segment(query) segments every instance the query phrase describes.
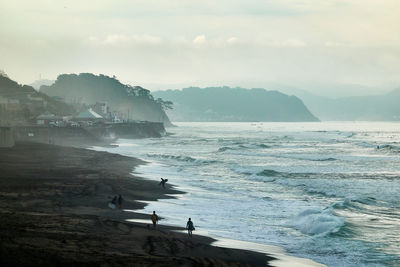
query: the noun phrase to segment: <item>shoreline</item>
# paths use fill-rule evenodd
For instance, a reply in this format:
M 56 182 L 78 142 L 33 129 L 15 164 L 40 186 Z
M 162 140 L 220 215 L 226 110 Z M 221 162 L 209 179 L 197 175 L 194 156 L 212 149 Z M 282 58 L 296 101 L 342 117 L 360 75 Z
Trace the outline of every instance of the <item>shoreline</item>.
M 193 236 L 201 236 L 210 238 L 213 240 L 210 245 L 218 247 L 222 247 L 230 249 L 242 249 L 259 253 L 262 253 L 273 258 L 269 263 L 272 266 L 282 267 L 280 266 L 296 266 L 300 267 L 307 266 L 315 266 L 322 267 L 327 265 L 312 260 L 312 259 L 289 255 L 284 248 L 279 246 L 235 239 L 227 238 L 211 234 L 206 230 L 195 230 Z M 178 185 L 172 184 L 168 184 L 169 186 L 178 190 L 178 193 L 174 194 L 165 193 L 165 195 L 177 199 L 187 193 L 187 192 Z M 172 223 L 168 223 L 163 226 L 172 227 L 172 231 L 184 233 L 187 234 L 186 230 L 182 227 Z M 126 210 L 129 212 L 141 212 L 146 207 L 151 204 L 163 200 L 161 199 L 144 201 L 145 204 L 143 208 L 136 210 Z M 136 167 L 133 173 L 147 180 L 152 181 L 156 181 L 158 184 L 158 180 L 148 177 L 144 171 L 138 172 Z M 130 222 L 141 223 L 149 223 L 148 219 L 126 219 Z M 146 160 L 146 163 L 137 167 L 146 168 L 154 164 Z M 96 149 L 93 151 L 104 151 Z M 114 147 L 118 146 L 116 143 Z M 161 221 L 163 221 L 163 217 Z
M 140 210 L 147 204 L 140 201 L 152 201 L 171 198 L 170 194 L 184 193 L 167 184 L 167 190 L 159 190 L 158 182 L 148 180 L 132 174 L 132 170 L 137 166 L 146 162 L 135 158 L 80 148 L 63 147 L 34 143 L 18 143 L 12 148 L 0 148 L 0 214 L 3 218 L 0 222 L 0 247 L 1 263 L 8 265 L 20 266 L 33 265 L 57 265 L 64 266 L 73 264 L 98 265 L 103 263 L 113 266 L 139 265 L 143 266 L 192 265 L 241 266 L 267 266 L 273 258 L 264 254 L 246 250 L 212 246 L 214 239 L 206 236 L 195 236 L 189 240 L 186 234 L 173 232 L 183 228 L 160 225 L 156 230 L 148 229 L 147 224 L 129 223 L 124 220 L 133 218 L 150 220 L 150 214 L 126 212 L 119 210 L 112 210 L 106 206 L 113 196 L 120 194 L 124 197 L 123 209 Z
M 212 246 L 221 247 L 231 249 L 242 249 L 259 253 L 262 253 L 268 256 L 274 258 L 268 262 L 271 266 L 280 267 L 290 266 L 303 267 L 309 266 L 322 267 L 326 266 L 326 265 L 315 261 L 311 259 L 294 256 L 287 254 L 286 250 L 282 247 L 274 245 L 257 243 L 256 242 L 246 241 L 236 239 L 232 239 L 226 238 L 211 234 L 206 230 L 196 230 L 193 236 L 201 236 L 211 238 L 213 241 L 209 244 Z M 186 234 L 186 229 L 173 224 L 166 223 L 164 226 L 176 228 L 177 229 L 172 229 L 172 231 Z M 150 220 L 138 219 L 127 219 L 127 221 L 137 223 L 148 223 Z M 146 201 L 147 204 L 150 204 L 156 201 Z M 136 212 L 141 210 L 132 211 L 131 212 Z

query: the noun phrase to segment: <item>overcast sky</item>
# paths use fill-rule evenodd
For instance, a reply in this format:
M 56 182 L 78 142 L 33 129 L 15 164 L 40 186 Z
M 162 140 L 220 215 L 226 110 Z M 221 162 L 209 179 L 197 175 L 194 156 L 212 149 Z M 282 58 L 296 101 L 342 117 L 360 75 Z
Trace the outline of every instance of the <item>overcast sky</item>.
M 47 0 L 0 0 L 0 67 L 12 78 L 21 83 L 30 83 L 39 78 L 55 79 L 58 74 L 88 72 L 116 75 L 122 82 L 147 86 L 151 89 L 175 88 L 188 85 L 203 86 L 214 85 L 261 86 L 269 82 L 292 84 L 306 82 L 359 84 L 378 87 L 400 85 L 400 0 L 193 0 L 98 0 L 94 1 L 74 0 L 51 1 Z

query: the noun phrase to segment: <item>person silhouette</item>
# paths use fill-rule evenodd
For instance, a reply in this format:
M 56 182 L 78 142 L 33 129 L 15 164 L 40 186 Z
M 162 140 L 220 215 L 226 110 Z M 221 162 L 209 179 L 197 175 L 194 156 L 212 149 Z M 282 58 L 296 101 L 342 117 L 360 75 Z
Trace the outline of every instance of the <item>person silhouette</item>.
M 123 199 L 121 195 L 122 194 L 119 194 L 118 201 L 118 206 L 121 210 L 122 207 Z
M 191 218 L 189 218 L 187 223 L 186 228 L 188 231 L 189 238 L 190 237 L 192 237 L 192 231 L 196 229 L 195 228 L 193 222 L 192 223 Z
M 169 179 L 165 179 L 161 178 L 161 183 L 160 181 L 159 185 L 162 185 L 165 190 L 165 184 L 168 180 Z
M 151 219 L 153 223 L 153 227 L 156 228 L 156 224 L 158 223 L 158 216 L 154 210 L 153 213 L 151 217 Z

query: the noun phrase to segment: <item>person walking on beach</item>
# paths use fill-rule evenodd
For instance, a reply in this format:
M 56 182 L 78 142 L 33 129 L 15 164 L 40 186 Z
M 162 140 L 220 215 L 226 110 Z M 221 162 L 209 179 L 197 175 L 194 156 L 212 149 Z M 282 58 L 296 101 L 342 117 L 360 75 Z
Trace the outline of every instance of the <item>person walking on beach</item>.
M 192 237 L 192 231 L 196 229 L 195 228 L 193 222 L 192 223 L 191 218 L 189 218 L 187 223 L 186 228 L 188 231 L 189 238 L 190 237 Z
M 159 185 L 162 185 L 165 190 L 165 184 L 168 180 L 169 179 L 165 179 L 161 178 L 161 183 L 160 181 Z
M 118 206 L 121 210 L 122 207 L 123 199 L 121 195 L 122 194 L 119 194 L 118 199 Z
M 156 213 L 155 212 L 154 210 L 153 213 L 151 217 L 151 219 L 153 223 L 153 227 L 156 228 L 156 224 L 158 223 L 158 217 Z

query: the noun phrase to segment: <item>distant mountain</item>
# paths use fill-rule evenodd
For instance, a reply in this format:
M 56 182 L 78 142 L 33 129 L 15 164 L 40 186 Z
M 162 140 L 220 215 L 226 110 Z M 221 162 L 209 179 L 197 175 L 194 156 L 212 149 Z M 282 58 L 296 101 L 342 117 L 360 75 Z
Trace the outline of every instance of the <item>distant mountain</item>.
M 317 95 L 301 89 L 293 88 L 288 87 L 280 89 L 286 93 L 294 94 L 303 100 L 304 104 L 309 108 L 312 113 L 322 120 L 333 121 L 354 121 L 358 120 L 365 121 L 400 121 L 400 88 L 389 92 L 388 93 L 358 96 L 331 98 Z
M 377 121 L 400 121 L 400 88 L 385 94 L 379 95 L 350 97 L 333 99 L 321 98 L 316 100 L 310 101 L 310 105 L 315 111 L 318 114 L 325 120 L 354 120 Z
M 20 125 L 29 123 L 34 121 L 37 116 L 47 111 L 56 115 L 64 116 L 69 115 L 73 115 L 75 111 L 73 107 L 61 101 L 58 101 L 41 92 L 37 92 L 33 87 L 25 85 L 21 85 L 7 77 L 0 74 L 0 120 L 3 124 Z
M 373 86 L 369 86 L 357 84 L 344 83 L 326 82 L 309 82 L 299 81 L 295 83 L 291 83 L 293 87 L 306 89 L 310 93 L 324 97 L 331 98 L 360 96 L 371 95 L 376 95 L 384 93 L 387 93 L 391 90 L 382 90 L 383 88 Z M 274 88 L 272 87 L 266 86 L 265 88 Z
M 300 99 L 294 96 L 289 96 L 276 91 L 267 91 L 263 89 L 250 89 L 223 87 L 213 87 L 203 88 L 192 87 L 179 90 L 170 90 L 153 92 L 154 96 L 169 100 L 174 103 L 174 109 L 168 113 L 173 121 L 283 121 L 287 122 L 304 121 L 319 121 L 307 108 Z
M 41 80 L 37 80 L 30 84 L 28 84 L 34 88 L 34 89 L 39 90 L 42 85 L 46 85 L 48 86 L 52 85 L 55 81 L 54 80 L 42 79 Z
M 139 86 L 132 86 L 123 84 L 114 77 L 110 77 L 105 75 L 96 75 L 89 73 L 82 73 L 80 74 L 65 74 L 59 75 L 56 81 L 52 85 L 48 86 L 44 85 L 40 87 L 40 91 L 52 96 L 62 97 L 67 102 L 75 105 L 80 104 L 94 104 L 97 102 L 106 102 L 111 111 L 116 111 L 122 115 L 125 119 L 158 122 L 163 122 L 167 127 L 171 124 L 164 110 L 168 105 L 161 99 L 154 99 L 149 90 L 143 88 Z

